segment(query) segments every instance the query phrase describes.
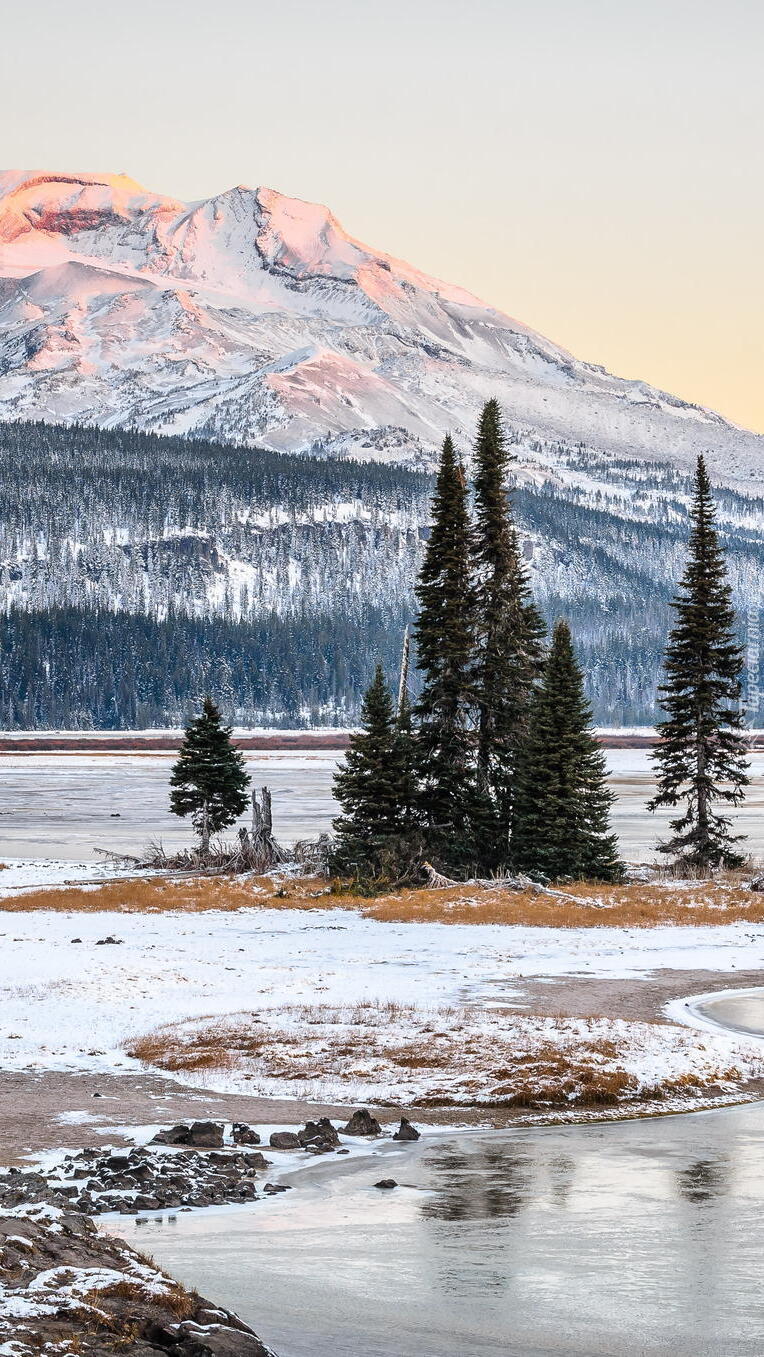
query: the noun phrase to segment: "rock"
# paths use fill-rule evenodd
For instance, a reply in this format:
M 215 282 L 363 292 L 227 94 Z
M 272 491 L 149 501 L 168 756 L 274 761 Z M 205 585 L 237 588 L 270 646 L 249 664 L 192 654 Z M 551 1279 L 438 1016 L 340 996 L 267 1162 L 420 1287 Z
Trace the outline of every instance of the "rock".
M 374 1184 L 375 1188 L 380 1189 L 387 1190 L 396 1188 L 398 1185 L 395 1179 L 383 1179 Z
M 187 1145 L 189 1142 L 190 1126 L 183 1124 L 177 1124 L 177 1125 L 157 1133 L 152 1139 L 151 1144 L 171 1145 Z
M 316 1143 L 320 1143 L 329 1148 L 335 1148 L 340 1145 L 339 1135 L 330 1120 L 325 1116 L 316 1121 L 307 1121 L 305 1127 L 298 1132 L 300 1143 L 307 1146 L 315 1147 Z
M 410 1122 L 406 1117 L 401 1117 L 399 1130 L 391 1137 L 396 1141 L 417 1141 L 420 1137 L 420 1133 Z
M 234 1123 L 232 1129 L 232 1137 L 234 1145 L 257 1145 L 261 1143 L 260 1135 L 252 1128 L 246 1124 L 238 1123 Z
M 188 1143 L 192 1146 L 216 1148 L 222 1146 L 224 1142 L 224 1125 L 208 1121 L 195 1121 L 190 1126 Z
M 377 1120 L 371 1115 L 367 1109 L 362 1109 L 354 1112 L 347 1124 L 342 1128 L 343 1134 L 354 1136 L 377 1136 L 381 1134 L 381 1127 Z
M 196 1321 L 199 1325 L 208 1326 L 211 1324 L 225 1324 L 227 1317 L 226 1312 L 222 1310 L 209 1308 L 197 1311 L 196 1317 Z
M 271 1133 L 269 1143 L 272 1148 L 281 1149 L 297 1149 L 301 1148 L 301 1143 L 298 1135 L 292 1132 L 285 1131 Z
M 244 1161 L 247 1168 L 253 1170 L 263 1170 L 270 1166 L 272 1161 L 267 1160 L 263 1154 L 259 1153 L 250 1153 L 244 1156 Z
M 83 940 L 79 937 L 75 937 L 70 940 L 72 944 L 81 944 Z
M 130 1158 L 127 1154 L 123 1155 L 116 1154 L 109 1156 L 106 1160 L 105 1167 L 112 1170 L 117 1171 L 127 1170 L 130 1166 Z
M 228 1326 L 213 1328 L 196 1337 L 182 1338 L 171 1350 L 175 1357 L 268 1357 L 268 1351 L 253 1334 Z
M 122 945 L 123 940 L 110 935 L 105 938 L 96 941 L 96 945 Z

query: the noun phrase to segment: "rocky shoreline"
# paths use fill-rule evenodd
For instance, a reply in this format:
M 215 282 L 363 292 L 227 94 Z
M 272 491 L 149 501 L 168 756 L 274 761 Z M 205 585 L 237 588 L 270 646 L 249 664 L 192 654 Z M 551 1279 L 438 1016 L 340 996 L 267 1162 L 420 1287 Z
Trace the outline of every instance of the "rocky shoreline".
M 276 1357 L 251 1329 L 231 1313 L 186 1290 L 119 1239 L 99 1234 L 89 1217 L 43 1205 L 31 1206 L 0 1214 L 0 1275 L 3 1295 L 0 1304 L 0 1352 L 10 1357 L 35 1357 L 42 1353 L 91 1357 L 108 1357 L 119 1352 L 137 1357 Z
M 96 1357 L 125 1352 L 138 1357 L 275 1357 L 271 1350 L 237 1317 L 180 1286 L 121 1240 L 98 1232 L 91 1218 L 102 1214 L 186 1210 L 214 1205 L 249 1202 L 289 1188 L 261 1177 L 273 1163 L 260 1149 L 260 1134 L 248 1124 L 199 1121 L 178 1124 L 158 1133 L 148 1145 L 119 1151 L 87 1148 L 65 1155 L 47 1168 L 6 1170 L 0 1174 L 0 1354 L 4 1357 L 28 1357 L 42 1353 Z M 338 1130 L 326 1116 L 294 1130 L 272 1132 L 268 1145 L 275 1154 L 291 1151 L 306 1155 L 349 1154 L 339 1136 L 376 1139 L 383 1131 L 371 1113 L 360 1109 Z M 417 1130 L 403 1117 L 394 1139 L 418 1140 Z

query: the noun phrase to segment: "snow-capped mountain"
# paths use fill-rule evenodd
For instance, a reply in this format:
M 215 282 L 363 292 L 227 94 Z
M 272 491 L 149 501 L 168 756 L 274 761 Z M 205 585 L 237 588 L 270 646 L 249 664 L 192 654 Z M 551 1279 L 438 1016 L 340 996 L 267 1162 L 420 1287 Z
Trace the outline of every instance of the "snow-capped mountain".
M 351 238 L 326 208 L 282 196 L 269 188 L 235 188 L 203 202 L 187 204 L 148 192 L 126 176 L 9 171 L 0 175 L 0 418 L 74 421 L 200 436 L 280 450 L 315 451 L 428 464 L 446 429 L 470 441 L 477 411 L 487 396 L 497 396 L 519 444 L 581 443 L 600 453 L 686 465 L 699 451 L 707 452 L 717 480 L 748 481 L 764 478 L 764 438 L 736 427 L 714 413 L 574 358 L 562 349 L 457 287 L 449 286 Z

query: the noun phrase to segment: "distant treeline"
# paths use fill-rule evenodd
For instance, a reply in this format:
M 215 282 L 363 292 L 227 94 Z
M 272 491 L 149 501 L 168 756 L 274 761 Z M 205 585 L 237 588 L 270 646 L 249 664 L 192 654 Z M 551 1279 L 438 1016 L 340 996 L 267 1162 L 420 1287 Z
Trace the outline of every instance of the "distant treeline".
M 297 456 L 124 430 L 0 423 L 0 584 L 4 605 L 0 683 L 0 725 L 13 728 L 57 726 L 123 728 L 180 722 L 208 687 L 236 723 L 296 724 L 301 716 L 341 725 L 354 718 L 377 659 L 394 668 L 404 626 L 413 614 L 413 588 L 428 531 L 432 476 L 392 465 Z M 560 477 L 517 484 L 512 495 L 535 595 L 548 622 L 562 614 L 572 622 L 598 724 L 651 723 L 671 597 L 685 556 L 689 478 L 673 468 L 609 458 L 590 449 L 563 443 L 533 447 Z M 764 556 L 763 501 L 720 489 L 720 526 L 738 609 L 759 601 Z
M 253 723 L 295 726 L 305 723 L 341 724 L 354 717 L 378 653 L 392 670 L 396 667 L 402 636 L 402 627 L 372 608 L 356 618 L 297 616 L 286 619 L 271 615 L 254 624 L 173 616 L 160 621 L 141 615 L 105 612 L 94 609 L 56 608 L 32 614 L 14 607 L 0 621 L 0 728 L 84 728 L 125 729 L 182 724 L 196 710 L 204 693 L 215 693 L 228 717 Z

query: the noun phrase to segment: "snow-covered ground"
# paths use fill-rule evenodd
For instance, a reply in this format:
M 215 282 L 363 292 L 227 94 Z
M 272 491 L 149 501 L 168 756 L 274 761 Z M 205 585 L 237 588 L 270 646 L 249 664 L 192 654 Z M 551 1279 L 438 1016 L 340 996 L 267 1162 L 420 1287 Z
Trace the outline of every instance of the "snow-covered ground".
M 194 915 L 36 912 L 0 915 L 0 1069 L 124 1071 L 138 1067 L 125 1053 L 125 1044 L 165 1023 L 248 1012 L 281 1023 L 275 1011 L 299 1004 L 347 1006 L 375 1000 L 424 1009 L 466 1008 L 489 1014 L 516 993 L 516 982 L 524 977 L 629 978 L 663 969 L 710 970 L 734 977 L 735 971 L 764 967 L 764 930 L 741 923 L 709 927 L 610 928 L 571 930 L 499 926 L 381 923 L 344 910 L 297 911 L 264 909 Z M 654 1029 L 633 1042 L 635 1067 L 646 1080 L 662 1049 L 664 1063 L 676 1045 L 676 1028 Z M 739 1062 L 740 1041 L 702 1036 L 694 1042 L 728 1052 L 727 1064 Z M 489 1021 L 500 1030 L 509 1020 L 494 1012 Z M 390 1018 L 405 1038 L 405 1014 Z M 760 1043 L 741 1042 L 760 1058 Z M 685 1068 L 695 1068 L 696 1055 L 686 1055 Z M 297 1093 L 287 1081 L 281 1092 Z
M 206 1064 L 200 1080 L 220 1092 L 278 1097 L 287 1094 L 312 1101 L 436 1106 L 442 1104 L 527 1105 L 564 1102 L 574 1107 L 638 1097 L 681 1098 L 710 1083 L 729 1094 L 742 1080 L 764 1075 L 764 1042 L 730 1038 L 727 1032 L 701 1038 L 684 1028 L 607 1018 L 526 1017 L 483 1008 L 397 1006 L 359 1004 L 342 1006 L 287 1006 L 261 1013 L 172 1025 L 167 1031 L 175 1077 L 198 1087 L 201 1073 L 193 1065 L 200 1056 Z M 190 1069 L 175 1069 L 186 1055 Z
M 75 884 L 96 886 L 110 880 L 135 876 L 137 871 L 129 866 L 101 859 L 77 862 L 64 859 L 20 859 L 10 858 L 0 866 L 0 899 L 15 896 L 40 887 L 61 887 Z M 139 875 L 153 875 L 149 871 Z

